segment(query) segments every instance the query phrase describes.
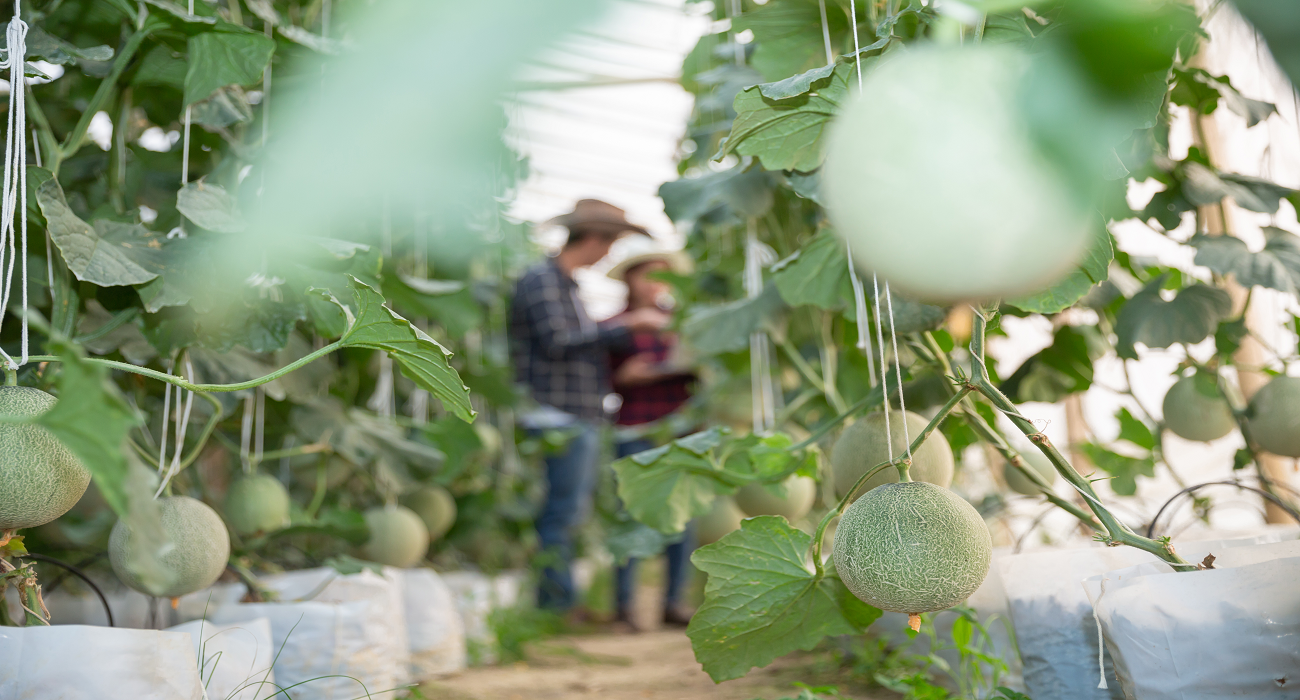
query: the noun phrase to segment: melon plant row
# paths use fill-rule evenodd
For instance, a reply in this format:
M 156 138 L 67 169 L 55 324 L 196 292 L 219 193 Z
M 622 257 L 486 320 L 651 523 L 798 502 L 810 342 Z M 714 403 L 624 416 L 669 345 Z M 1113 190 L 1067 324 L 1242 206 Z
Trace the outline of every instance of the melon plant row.
M 1277 111 L 1198 66 L 1205 32 L 1191 4 L 1167 1 L 968 3 L 961 12 L 913 0 L 771 0 L 714 4 L 714 28 L 684 61 L 681 84 L 696 97 L 677 179 L 659 189 L 667 211 L 687 237 L 697 272 L 672 279 L 685 308 L 682 335 L 706 357 L 707 403 L 717 426 L 615 463 L 621 497 L 641 524 L 669 535 L 699 517 L 704 546 L 693 560 L 708 576 L 704 602 L 689 628 L 697 659 L 716 681 L 730 679 L 831 636 L 862 633 L 885 610 L 916 615 L 961 604 L 983 581 L 990 566 L 991 538 L 984 517 L 998 517 L 1010 495 L 985 500 L 978 511 L 951 488 L 955 473 L 988 466 L 994 483 L 1066 510 L 1103 543 L 1141 548 L 1179 571 L 1193 570 L 1166 538 L 1149 540 L 1105 504 L 1115 496 L 1129 496 L 1164 468 L 1164 434 L 1205 442 L 1239 431 L 1247 446 L 1221 468 L 1223 478 L 1249 474 L 1283 503 L 1294 500 L 1267 465 L 1298 453 L 1300 381 L 1286 377 L 1281 362 L 1261 369 L 1243 304 L 1260 288 L 1295 294 L 1300 275 L 1287 261 L 1298 248 L 1294 215 L 1300 193 L 1262 178 L 1222 170 L 1199 140 L 1180 158 L 1169 145 L 1174 117 L 1196 120 L 1197 140 L 1228 109 L 1254 127 Z M 1121 409 L 1119 440 L 1071 445 L 1072 460 L 1016 407 L 1020 401 L 1065 401 L 1092 386 L 1094 363 L 1111 354 L 1126 362 L 1148 349 L 1190 346 L 1161 413 Z M 983 348 L 1007 316 L 1048 318 L 1053 343 L 1001 378 Z M 1183 271 L 1123 252 L 1109 229 L 1134 219 L 1194 252 L 1196 271 Z M 793 499 L 789 478 L 817 478 L 821 504 L 810 521 L 754 504 L 756 494 Z M 1262 250 L 1253 251 L 1227 226 L 1226 206 L 1278 215 Z M 1129 184 L 1154 180 L 1156 193 L 1141 210 L 1130 206 Z M 756 261 L 762 261 L 760 294 L 741 284 Z M 750 400 L 769 405 L 776 421 L 749 412 Z M 999 457 L 971 462 L 971 447 Z M 1241 2 L 1249 20 L 1261 4 Z
M 360 45 L 358 3 L 208 2 L 57 0 L 21 3 L 28 30 L 28 278 L 31 361 L 9 372 L 0 396 L 0 587 L 17 586 L 25 603 L 25 624 L 46 624 L 39 585 L 64 570 L 24 558 L 33 551 L 78 565 L 99 581 L 117 580 L 150 596 L 175 597 L 204 588 L 220 578 L 315 566 L 349 555 L 400 567 L 433 558 L 447 566 L 518 567 L 528 553 L 529 502 L 537 488 L 527 466 L 552 436 L 515 439 L 510 412 L 516 401 L 504 355 L 504 283 L 534 254 L 521 228 L 502 219 L 500 203 L 522 168 L 499 140 L 500 109 L 481 121 L 494 167 L 490 178 L 462 177 L 475 194 L 454 199 L 355 196 L 349 214 L 302 232 L 267 226 L 269 167 L 282 140 L 298 132 L 294 105 L 341 79 L 342 52 Z M 0 334 L 5 352 L 20 358 L 20 316 L 10 313 Z

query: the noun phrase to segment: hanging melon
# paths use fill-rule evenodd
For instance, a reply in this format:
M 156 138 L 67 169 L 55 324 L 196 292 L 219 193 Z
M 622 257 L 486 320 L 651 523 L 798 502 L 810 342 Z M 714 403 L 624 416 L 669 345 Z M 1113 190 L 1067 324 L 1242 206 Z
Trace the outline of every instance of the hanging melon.
M 774 495 L 765 485 L 756 483 L 748 484 L 739 489 L 734 497 L 736 505 L 748 516 L 774 515 L 781 516 L 792 522 L 804 517 L 812 508 L 816 494 L 816 481 L 809 477 L 793 475 L 782 483 L 785 492 L 783 496 Z
M 731 497 L 725 496 L 719 496 L 715 500 L 710 511 L 696 520 L 695 527 L 697 545 L 702 546 L 715 543 L 731 532 L 740 528 L 742 522 L 745 518 L 745 514 L 737 506 Z
M 265 533 L 281 529 L 289 524 L 290 506 L 289 494 L 279 480 L 267 475 L 240 476 L 229 488 L 224 506 L 227 521 L 236 534 L 243 536 Z
M 1300 457 L 1300 378 L 1277 376 L 1260 389 L 1251 400 L 1247 425 L 1250 436 L 1265 451 L 1287 457 Z
M 124 521 L 119 520 L 112 530 L 109 541 L 109 557 L 113 570 L 120 580 L 134 590 L 157 597 L 179 597 L 211 586 L 226 568 L 230 553 L 229 536 L 225 525 L 216 511 L 200 501 L 186 496 L 175 496 L 158 499 L 162 529 L 172 545 L 159 556 L 160 564 L 173 574 L 172 584 L 160 590 L 151 590 L 131 567 L 130 562 L 141 544 Z
M 864 473 L 889 460 L 889 448 L 885 439 L 885 418 L 883 410 L 865 415 L 844 430 L 833 446 L 831 458 L 837 495 L 843 497 Z M 937 429 L 913 454 L 910 476 L 914 481 L 923 481 L 945 487 L 951 483 L 954 470 L 954 459 L 948 442 Z M 904 413 L 897 410 L 890 410 L 890 433 L 892 437 L 893 452 L 896 457 L 904 453 L 908 444 L 903 425 Z M 880 485 L 899 481 L 897 469 L 886 468 L 867 481 L 858 493 L 865 493 Z M 921 416 L 907 411 L 906 415 L 907 435 L 915 439 L 930 422 Z
M 429 532 L 420 517 L 408 508 L 398 505 L 375 507 L 366 511 L 364 517 L 371 535 L 361 549 L 363 559 L 398 568 L 409 568 L 421 560 L 429 546 Z
M 454 498 L 447 490 L 439 486 L 422 486 L 402 497 L 402 504 L 413 511 L 424 523 L 428 531 L 430 541 L 438 541 L 453 525 L 457 515 L 457 508 Z
M 1181 378 L 1169 389 L 1163 401 L 1164 423 L 1169 430 L 1183 439 L 1206 442 L 1225 437 L 1238 426 L 1229 405 L 1217 387 L 1213 375 L 1199 374 Z
M 92 477 L 80 460 L 45 427 L 31 423 L 0 423 L 0 530 L 31 528 L 53 521 L 73 507 L 86 491 Z M 8 417 L 33 418 L 41 415 L 54 406 L 56 398 L 47 393 L 31 387 L 1 386 L 0 391 L 0 415 Z
M 1003 475 L 1008 488 L 1017 493 L 1032 496 L 1039 495 L 1043 490 L 1035 483 L 1008 462 L 1003 462 Z M 1049 486 L 1055 483 L 1058 477 L 1055 467 L 1049 459 L 1038 450 L 1020 453 L 1027 467 L 1041 475 Z
M 992 549 L 991 534 L 976 509 L 949 489 L 922 482 L 883 484 L 855 501 L 841 517 L 833 542 L 833 556 L 837 572 L 848 589 L 861 600 L 883 610 L 913 614 L 947 609 L 967 599 L 983 582 L 990 568 Z

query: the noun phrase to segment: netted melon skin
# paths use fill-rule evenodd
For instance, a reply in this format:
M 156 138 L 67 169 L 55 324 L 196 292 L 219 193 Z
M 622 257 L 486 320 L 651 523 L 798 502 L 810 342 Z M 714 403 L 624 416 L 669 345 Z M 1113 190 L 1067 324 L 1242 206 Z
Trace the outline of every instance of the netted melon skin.
M 1178 380 L 1167 393 L 1162 404 L 1165 424 L 1173 433 L 1185 439 L 1206 442 L 1224 437 L 1236 428 L 1236 421 L 1226 400 L 1220 396 L 1206 396 L 1197 389 L 1195 377 L 1185 377 Z
M 1300 378 L 1278 376 L 1260 389 L 1251 400 L 1251 416 L 1246 424 L 1250 435 L 1264 451 L 1287 457 L 1300 457 Z
M 85 492 L 91 478 L 90 473 L 75 455 L 46 428 L 34 424 L 0 423 L 0 530 L 36 527 L 55 520 L 73 507 Z M 30 417 L 43 414 L 56 403 L 55 397 L 38 389 L 28 387 L 0 386 L 0 415 Z
M 833 558 L 840 578 L 855 596 L 872 606 L 892 612 L 919 613 L 947 609 L 967 599 L 982 584 L 989 570 L 992 551 L 991 536 L 982 518 L 970 504 L 948 489 L 921 482 L 884 484 L 858 499 L 846 510 L 839 523 L 833 546 Z
M 865 472 L 889 460 L 889 447 L 884 440 L 885 430 L 884 411 L 878 411 L 867 414 L 843 430 L 832 449 L 832 464 L 837 495 L 843 497 Z M 936 429 L 913 455 L 909 478 L 946 487 L 951 484 L 955 465 L 950 445 L 942 434 Z M 890 412 L 890 430 L 895 458 L 904 453 L 908 443 L 904 436 L 903 412 L 894 410 Z M 880 485 L 899 481 L 896 469 L 886 468 L 865 483 L 858 494 L 866 493 Z M 917 414 L 906 412 L 907 435 L 914 440 L 928 424 L 928 420 Z
M 289 524 L 290 504 L 289 496 L 283 485 L 273 477 L 264 474 L 242 477 L 236 480 L 228 491 L 224 506 L 224 510 L 230 526 L 237 534 L 246 535 L 269 532 L 280 529 Z
M 161 590 L 151 590 L 127 565 L 139 544 L 133 536 L 130 529 L 121 519 L 116 523 L 110 535 L 109 546 L 110 562 L 115 573 L 122 582 L 132 589 L 149 595 L 168 598 L 186 595 L 212 585 L 226 568 L 230 553 L 229 535 L 225 525 L 216 511 L 200 501 L 186 496 L 174 496 L 159 499 L 161 524 L 173 546 L 160 557 L 163 566 L 175 574 L 172 584 Z
M 446 489 L 436 486 L 429 486 L 420 488 L 403 497 L 402 504 L 413 511 L 424 523 L 428 531 L 430 541 L 437 541 L 454 525 L 457 515 L 457 508 L 454 498 Z
M 399 568 L 411 567 L 422 558 L 429 545 L 429 533 L 423 521 L 411 510 L 402 506 L 375 507 L 365 512 L 364 517 L 370 532 L 370 537 L 360 552 L 366 560 Z

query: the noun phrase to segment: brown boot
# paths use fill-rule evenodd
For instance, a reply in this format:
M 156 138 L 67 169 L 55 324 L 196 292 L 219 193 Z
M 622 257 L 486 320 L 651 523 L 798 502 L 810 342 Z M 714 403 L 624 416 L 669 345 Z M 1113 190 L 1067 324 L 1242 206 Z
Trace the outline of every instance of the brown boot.
M 663 619 L 664 624 L 668 626 L 685 627 L 688 625 L 693 613 L 690 609 L 678 603 L 667 604 L 664 610 Z

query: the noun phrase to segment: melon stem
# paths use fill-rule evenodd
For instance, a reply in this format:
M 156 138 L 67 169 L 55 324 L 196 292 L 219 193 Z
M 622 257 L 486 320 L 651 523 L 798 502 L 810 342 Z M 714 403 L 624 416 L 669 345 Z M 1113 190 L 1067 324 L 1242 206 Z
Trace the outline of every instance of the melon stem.
M 17 386 L 17 370 L 13 368 L 6 366 L 5 371 L 6 376 L 5 383 L 6 386 Z

